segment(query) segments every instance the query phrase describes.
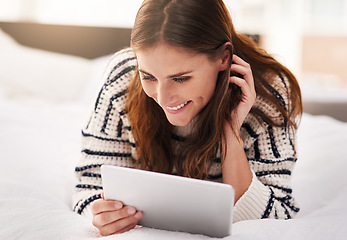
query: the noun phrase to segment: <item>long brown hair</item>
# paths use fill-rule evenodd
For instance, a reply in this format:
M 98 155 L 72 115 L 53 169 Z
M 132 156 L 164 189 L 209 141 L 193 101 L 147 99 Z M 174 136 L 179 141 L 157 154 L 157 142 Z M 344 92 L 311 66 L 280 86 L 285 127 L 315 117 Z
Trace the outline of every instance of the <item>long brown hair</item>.
M 163 41 L 174 46 L 178 46 L 197 53 L 206 54 L 211 60 L 215 59 L 225 52 L 224 43 L 229 42 L 234 46 L 228 49 L 232 58 L 233 51 L 251 65 L 257 94 L 274 103 L 281 113 L 285 123 L 279 124 L 272 116 L 268 116 L 257 108 L 252 108 L 251 113 L 274 126 L 282 126 L 287 123 L 292 127 L 296 127 L 294 118 L 302 112 L 301 95 L 297 81 L 291 72 L 258 47 L 255 43 L 246 36 L 235 31 L 228 11 L 222 0 L 145 0 L 139 10 L 136 18 L 131 37 L 131 46 L 135 52 L 141 50 L 152 47 L 159 42 Z M 139 74 L 137 70 L 128 90 L 128 97 L 127 112 L 130 119 L 132 132 L 136 143 L 137 157 L 137 162 L 140 168 L 161 172 L 170 173 L 176 169 L 177 174 L 197 178 L 206 178 L 211 161 L 216 157 L 220 149 L 223 137 L 223 125 L 226 120 L 231 122 L 231 113 L 241 100 L 241 90 L 234 85 L 229 86 L 230 69 L 219 73 L 214 94 L 209 102 L 196 119 L 192 134 L 186 137 L 179 147 L 178 151 L 174 151 L 172 145 L 172 133 L 173 127 L 168 121 L 161 107 L 152 99 L 145 94 L 142 88 Z M 274 79 L 279 74 L 288 79 L 289 84 L 288 89 L 289 99 L 292 103 L 292 109 L 287 109 L 279 103 L 272 90 L 270 79 Z

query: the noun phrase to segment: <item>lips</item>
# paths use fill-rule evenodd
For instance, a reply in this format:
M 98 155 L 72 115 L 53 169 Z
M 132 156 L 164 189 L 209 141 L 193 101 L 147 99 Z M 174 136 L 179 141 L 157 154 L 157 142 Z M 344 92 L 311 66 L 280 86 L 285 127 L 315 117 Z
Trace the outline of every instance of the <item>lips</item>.
M 167 108 L 166 106 L 167 110 L 172 111 L 177 111 L 183 108 L 189 103 L 192 101 L 188 101 L 186 102 L 185 102 L 179 105 L 171 107 L 168 106 Z

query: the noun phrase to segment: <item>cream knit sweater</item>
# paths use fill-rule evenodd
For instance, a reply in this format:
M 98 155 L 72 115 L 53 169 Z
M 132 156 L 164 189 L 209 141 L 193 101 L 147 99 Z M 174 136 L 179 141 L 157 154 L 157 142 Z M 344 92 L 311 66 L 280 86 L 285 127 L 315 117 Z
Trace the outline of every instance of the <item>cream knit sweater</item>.
M 136 156 L 135 143 L 131 132 L 129 120 L 124 110 L 127 98 L 126 91 L 133 75 L 137 62 L 132 49 L 125 49 L 115 54 L 105 72 L 103 85 L 100 91 L 88 122 L 82 133 L 82 156 L 75 170 L 79 183 L 76 187 L 73 199 L 73 210 L 79 214 L 91 216 L 89 206 L 95 200 L 101 198 L 102 185 L 100 171 L 100 166 L 104 164 L 129 167 L 133 167 Z M 291 174 L 296 161 L 294 146 L 294 133 L 289 127 L 283 128 L 273 127 L 264 122 L 259 122 L 253 115 L 249 114 L 246 119 L 241 129 L 241 135 L 244 142 L 244 149 L 253 173 L 253 180 L 248 189 L 235 205 L 234 212 L 234 222 L 242 220 L 267 218 L 290 219 L 300 210 L 292 197 L 291 181 Z M 286 81 L 280 76 L 272 85 L 277 89 L 273 93 L 281 104 L 288 109 L 289 105 L 287 94 Z M 273 104 L 257 96 L 255 107 L 272 116 L 279 116 L 279 122 L 283 120 Z M 220 159 L 216 158 L 209 172 L 209 178 L 214 181 L 222 181 L 222 175 Z M 185 134 L 185 129 L 179 128 L 176 133 L 180 135 Z

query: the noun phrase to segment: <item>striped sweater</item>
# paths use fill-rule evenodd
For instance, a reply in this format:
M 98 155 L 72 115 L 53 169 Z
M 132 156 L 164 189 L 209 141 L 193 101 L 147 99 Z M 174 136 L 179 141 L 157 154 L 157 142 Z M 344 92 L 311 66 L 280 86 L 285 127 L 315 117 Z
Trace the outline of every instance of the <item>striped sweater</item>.
M 134 73 L 137 62 L 132 49 L 125 49 L 115 54 L 111 60 L 103 76 L 104 80 L 86 127 L 82 131 L 82 156 L 75 170 L 79 182 L 76 186 L 73 198 L 73 210 L 81 215 L 91 216 L 90 205 L 94 200 L 101 198 L 102 185 L 100 172 L 100 168 L 102 164 L 130 167 L 134 167 L 134 161 L 137 157 L 134 139 L 131 132 L 130 123 L 124 109 L 127 99 L 127 89 Z M 296 161 L 294 146 L 294 132 L 288 127 L 281 128 L 272 126 L 263 121 L 257 120 L 252 114 L 248 114 L 241 129 L 241 134 L 244 144 L 244 149 L 253 174 L 252 182 L 248 189 L 236 203 L 234 209 L 234 222 L 242 220 L 266 218 L 290 219 L 300 210 L 292 197 L 291 181 L 291 174 Z M 272 84 L 276 90 L 272 92 L 281 104 L 288 109 L 290 104 L 287 95 L 287 81 L 279 76 Z M 254 106 L 260 110 L 274 117 L 278 116 L 278 121 L 283 121 L 281 115 L 273 104 L 262 98 L 258 95 Z M 214 181 L 222 181 L 221 161 L 214 160 L 209 171 L 209 178 Z M 176 133 L 180 135 L 186 134 L 187 129 L 179 128 Z

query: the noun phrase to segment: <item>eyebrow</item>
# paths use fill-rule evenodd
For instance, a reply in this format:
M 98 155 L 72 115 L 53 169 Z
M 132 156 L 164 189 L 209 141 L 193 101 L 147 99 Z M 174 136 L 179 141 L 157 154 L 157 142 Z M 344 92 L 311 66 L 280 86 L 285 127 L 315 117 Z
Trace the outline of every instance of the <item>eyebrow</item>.
M 168 78 L 172 78 L 179 77 L 183 75 L 189 74 L 193 72 L 194 71 L 188 71 L 186 72 L 182 72 L 175 74 L 169 75 Z M 148 75 L 153 76 L 153 75 L 143 70 L 139 69 L 139 71 L 143 73 Z

